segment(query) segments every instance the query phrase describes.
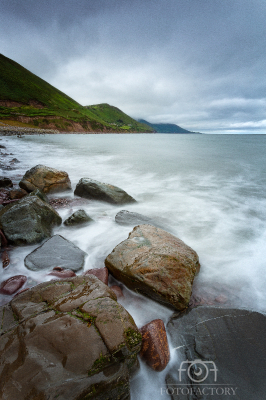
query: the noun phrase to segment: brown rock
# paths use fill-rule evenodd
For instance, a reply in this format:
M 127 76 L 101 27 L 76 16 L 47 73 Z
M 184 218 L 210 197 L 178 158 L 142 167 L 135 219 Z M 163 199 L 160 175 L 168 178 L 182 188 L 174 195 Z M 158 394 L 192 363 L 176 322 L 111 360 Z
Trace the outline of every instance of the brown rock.
M 17 199 L 21 199 L 22 198 L 28 194 L 24 189 L 14 189 L 9 191 L 9 195 L 11 200 Z
M 8 253 L 5 249 L 2 254 L 2 264 L 3 268 L 7 268 L 10 263 L 10 261 Z
M 17 291 L 24 285 L 27 280 L 27 277 L 22 275 L 16 275 L 18 276 L 14 276 L 1 283 L 0 288 L 0 293 L 6 295 L 10 295 L 14 294 Z
M 142 346 L 141 350 L 140 355 L 150 367 L 156 371 L 162 371 L 167 365 L 170 359 L 170 354 L 167 337 L 163 321 L 159 319 L 156 319 L 147 324 L 140 329 L 142 336 Z
M 66 400 L 89 399 L 98 400 L 107 399 L 118 400 L 129 398 L 129 374 L 135 366 L 137 355 L 141 346 L 141 335 L 132 318 L 123 307 L 116 302 L 114 294 L 109 288 L 93 275 L 88 275 L 57 281 L 46 282 L 36 286 L 14 297 L 10 303 L 0 308 L 0 314 L 2 318 L 0 328 L 0 397 L 4 399 L 35 400 L 45 400 L 49 399 Z
M 133 229 L 128 238 L 117 246 L 108 256 L 105 261 L 105 265 L 116 279 L 122 282 L 130 288 L 164 304 L 172 306 L 179 310 L 185 309 L 188 305 L 191 294 L 194 277 L 200 267 L 198 256 L 196 252 L 179 239 L 167 232 L 159 228 L 149 225 L 139 225 Z
M 92 269 L 89 270 L 84 273 L 84 275 L 89 275 L 91 274 L 95 276 L 99 279 L 104 283 L 107 285 L 108 285 L 108 270 L 105 266 L 104 268 Z
M 72 270 L 66 269 L 62 269 L 61 271 L 55 270 L 54 270 L 50 273 L 47 275 L 51 275 L 61 278 L 67 278 L 76 276 L 76 275 Z
M 114 290 L 115 295 L 116 293 L 117 298 L 121 298 L 125 296 L 124 295 L 122 289 L 121 290 L 120 286 L 116 285 L 114 285 L 110 287 L 113 292 Z
M 45 193 L 52 193 L 66 190 L 71 189 L 71 183 L 67 173 L 63 171 L 59 171 L 55 169 L 41 165 L 37 165 L 26 172 L 26 173 L 22 179 L 19 184 L 21 188 L 26 190 L 27 192 L 31 192 L 37 189 L 41 190 Z

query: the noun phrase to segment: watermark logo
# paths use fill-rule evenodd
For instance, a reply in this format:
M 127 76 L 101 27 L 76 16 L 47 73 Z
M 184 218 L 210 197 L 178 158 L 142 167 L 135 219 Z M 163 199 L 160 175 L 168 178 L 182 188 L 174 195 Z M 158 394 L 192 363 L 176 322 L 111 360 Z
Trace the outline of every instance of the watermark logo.
M 204 361 L 200 359 L 195 359 L 194 361 L 188 360 L 181 362 L 176 374 L 174 374 L 173 378 L 177 378 L 178 383 L 173 383 L 166 385 L 161 390 L 161 395 L 165 394 L 173 396 L 173 395 L 177 395 L 178 399 L 187 398 L 188 395 L 193 396 L 213 396 L 226 399 L 230 396 L 236 396 L 236 392 L 238 388 L 231 384 L 219 383 L 218 380 L 218 369 L 214 361 Z M 189 382 L 186 381 L 188 377 Z
M 212 361 L 203 361 L 199 359 L 195 359 L 197 360 L 191 361 L 187 360 L 182 362 L 178 370 L 179 374 L 179 381 L 182 381 L 182 373 L 186 373 L 190 380 L 195 383 L 201 383 L 205 381 L 208 377 L 210 372 L 213 373 L 213 382 L 217 382 L 217 374 L 218 370 L 214 362 Z

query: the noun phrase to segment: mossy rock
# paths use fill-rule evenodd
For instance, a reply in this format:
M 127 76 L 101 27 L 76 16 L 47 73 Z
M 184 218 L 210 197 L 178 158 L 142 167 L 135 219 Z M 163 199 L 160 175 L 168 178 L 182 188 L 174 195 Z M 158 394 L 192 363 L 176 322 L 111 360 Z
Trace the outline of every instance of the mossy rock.
M 2 384 L 0 391 L 2 398 L 35 399 L 84 400 L 125 399 L 129 398 L 129 376 L 136 362 L 141 345 L 141 335 L 132 318 L 122 306 L 116 302 L 116 295 L 94 275 L 88 275 L 56 281 L 45 282 L 30 289 L 18 295 L 8 304 L 0 308 L 1 328 L 0 348 L 1 354 L 0 363 L 3 367 L 0 376 Z

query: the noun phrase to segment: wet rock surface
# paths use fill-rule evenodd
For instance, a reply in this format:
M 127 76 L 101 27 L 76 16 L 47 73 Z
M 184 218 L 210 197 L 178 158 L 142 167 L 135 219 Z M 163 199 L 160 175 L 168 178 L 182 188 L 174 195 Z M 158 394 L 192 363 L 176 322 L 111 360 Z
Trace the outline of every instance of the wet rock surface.
M 113 204 L 124 204 L 133 203 L 137 201 L 125 192 L 125 191 L 115 186 L 97 181 L 89 178 L 81 178 L 76 187 L 74 193 L 75 195 L 89 199 L 99 200 Z
M 114 277 L 132 289 L 166 305 L 174 307 L 179 310 L 183 310 L 188 306 L 191 294 L 194 277 L 200 267 L 198 256 L 196 252 L 179 239 L 159 228 L 149 225 L 141 225 L 134 228 L 127 239 L 118 245 L 106 258 L 105 264 Z
M 31 192 L 37 189 L 41 190 L 45 193 L 53 193 L 67 190 L 71 189 L 71 183 L 67 173 L 66 172 L 57 170 L 53 168 L 47 167 L 43 165 L 37 165 L 26 172 L 19 184 L 21 188 L 27 191 L 27 192 Z
M 39 242 L 51 236 L 53 227 L 60 225 L 62 220 L 58 213 L 48 204 L 42 201 L 39 197 L 35 196 L 30 197 L 27 196 L 12 203 L 0 210 L 0 227 L 10 243 L 15 245 L 34 244 Z
M 109 276 L 108 269 L 106 268 L 95 268 L 93 269 L 87 270 L 84 275 L 89 275 L 91 274 L 95 276 L 99 279 L 105 284 L 108 285 L 108 274 Z
M 162 371 L 167 365 L 170 359 L 170 354 L 168 342 L 164 324 L 162 320 L 157 319 L 150 322 L 141 328 L 140 331 L 142 335 L 142 346 L 140 356 L 150 367 L 156 371 Z
M 18 291 L 26 282 L 27 281 L 27 277 L 23 275 L 18 275 L 14 276 L 1 283 L 0 288 L 0 293 L 6 295 L 11 295 Z
M 81 209 L 82 210 L 78 210 L 75 212 L 69 217 L 64 221 L 64 225 L 69 226 L 74 226 L 87 224 L 95 221 L 85 212 L 85 211 Z
M 69 269 L 73 271 L 79 271 L 83 266 L 85 257 L 87 254 L 71 242 L 59 235 L 54 235 L 40 246 L 28 255 L 26 256 L 25 261 L 25 266 L 29 269 L 35 271 L 51 268 L 60 267 L 64 269 Z
M 237 398 L 242 400 L 261 399 L 265 397 L 266 385 L 265 377 L 266 365 L 265 355 L 266 351 L 266 343 L 264 337 L 266 326 L 266 316 L 257 312 L 238 309 L 230 309 L 210 307 L 198 307 L 182 315 L 172 318 L 167 325 L 172 344 L 178 353 L 178 360 L 165 379 L 173 400 L 181 399 L 192 400 L 198 399 L 205 400 L 211 397 L 224 399 Z M 205 390 L 205 395 L 200 389 L 199 382 L 208 388 L 213 387 L 215 393 L 211 396 L 210 390 Z M 177 387 L 186 388 L 185 395 L 181 396 L 181 388 L 177 394 Z M 198 364 L 193 364 L 194 360 L 198 360 Z M 219 388 L 217 394 L 215 388 Z
M 119 224 L 120 225 L 130 226 L 134 226 L 143 224 L 147 224 L 156 226 L 160 227 L 158 223 L 155 222 L 157 221 L 153 221 L 153 219 L 138 213 L 132 212 L 125 210 L 121 210 L 116 214 L 115 218 L 115 222 Z
M 114 285 L 109 288 L 116 294 L 118 300 L 118 298 L 123 298 L 124 296 L 123 292 L 120 286 L 116 285 Z
M 136 358 L 141 346 L 141 335 L 132 318 L 122 306 L 117 303 L 114 294 L 110 289 L 94 276 L 90 275 L 43 283 L 18 295 L 9 303 L 0 309 L 1 321 L 0 355 L 1 362 L 0 377 L 0 398 L 7 399 L 34 400 L 39 399 L 43 400 L 54 399 L 64 400 L 89 399 L 99 400 L 106 399 L 116 400 L 129 398 L 129 375 L 136 363 Z

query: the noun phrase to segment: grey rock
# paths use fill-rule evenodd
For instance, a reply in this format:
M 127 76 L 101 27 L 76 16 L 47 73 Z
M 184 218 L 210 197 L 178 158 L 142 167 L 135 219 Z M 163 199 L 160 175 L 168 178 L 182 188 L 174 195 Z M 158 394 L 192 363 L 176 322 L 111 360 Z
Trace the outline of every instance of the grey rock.
M 259 399 L 265 398 L 266 386 L 265 376 L 266 370 L 266 344 L 265 340 L 266 322 L 266 316 L 257 312 L 237 309 L 225 309 L 210 307 L 199 307 L 193 309 L 185 315 L 180 315 L 171 319 L 168 324 L 168 330 L 173 348 L 177 347 L 178 359 L 166 377 L 166 382 L 172 394 L 171 399 L 176 400 L 182 398 L 189 400 L 199 399 L 203 400 L 211 398 L 210 390 L 206 390 L 203 395 L 198 388 L 208 387 L 219 388 L 220 394 L 212 397 L 223 399 L 237 398 L 242 400 Z M 194 393 L 181 397 L 176 394 L 177 387 L 187 388 Z M 197 376 L 196 366 L 202 369 L 202 373 Z M 222 391 L 229 387 L 227 394 L 222 395 Z M 193 364 L 194 360 L 199 360 L 197 364 Z M 180 365 L 184 371 L 179 371 Z M 233 397 L 233 390 L 237 392 Z M 190 373 L 189 377 L 188 368 Z
M 98 200 L 107 202 L 113 204 L 117 204 L 119 205 L 136 202 L 136 200 L 125 192 L 125 191 L 115 186 L 108 184 L 102 183 L 92 179 L 88 178 L 81 178 L 76 187 L 74 194 L 84 198 Z
M 35 196 L 29 197 L 27 196 L 22 199 L 8 205 L 0 210 L 0 226 L 3 230 L 5 235 L 10 243 L 17 245 L 33 244 L 38 243 L 51 236 L 53 228 L 61 224 L 62 220 L 58 213 L 48 204 L 42 201 L 39 197 Z
M 93 275 L 42 283 L 18 295 L 8 304 L 0 308 L 1 321 L 0 354 L 0 377 L 1 383 L 0 394 L 2 399 L 37 400 L 47 400 L 51 399 L 64 400 L 90 399 L 95 400 L 124 400 L 129 399 L 129 376 L 136 363 L 137 355 L 141 346 L 141 335 L 136 326 L 133 319 L 123 307 L 116 302 L 116 297 L 110 289 Z
M 49 200 L 47 196 L 46 196 L 44 192 L 39 189 L 37 189 L 32 192 L 27 195 L 30 196 L 36 196 L 38 197 L 43 201 L 49 204 Z
M 85 211 L 81 209 L 82 210 L 78 210 L 75 212 L 69 217 L 64 221 L 64 225 L 69 226 L 83 225 L 86 224 L 90 223 L 94 221 Z
M 147 224 L 157 226 L 159 227 L 159 224 L 154 221 L 150 218 L 141 214 L 125 210 L 121 210 L 116 214 L 115 218 L 115 222 L 119 224 L 120 225 L 130 226 L 134 226 L 143 224 Z
M 24 261 L 27 268 L 34 271 L 46 269 L 52 269 L 56 267 L 60 267 L 65 269 L 69 269 L 73 271 L 77 271 L 81 269 L 84 265 L 84 259 L 87 254 L 71 242 L 59 235 L 54 235 L 40 246 L 28 255 L 26 257 Z

